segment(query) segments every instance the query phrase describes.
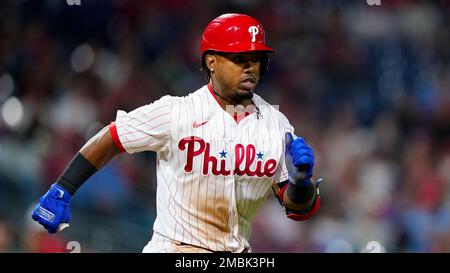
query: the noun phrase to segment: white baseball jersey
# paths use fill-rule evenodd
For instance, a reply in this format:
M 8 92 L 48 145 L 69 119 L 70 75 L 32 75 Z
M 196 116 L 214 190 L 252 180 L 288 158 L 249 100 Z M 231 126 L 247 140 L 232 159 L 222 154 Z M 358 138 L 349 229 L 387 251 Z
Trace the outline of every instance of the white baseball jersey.
M 255 111 L 238 122 L 221 107 L 210 85 L 206 85 L 185 97 L 166 96 L 148 105 L 143 106 L 130 112 L 118 111 L 115 123 L 117 131 L 112 133 L 114 141 L 128 153 L 147 151 L 157 151 L 157 216 L 153 226 L 154 232 L 165 239 L 196 246 L 214 251 L 242 252 L 251 250 L 249 243 L 251 232 L 251 222 L 260 206 L 265 200 L 273 184 L 287 180 L 287 172 L 284 162 L 284 134 L 288 131 L 293 133 L 293 128 L 283 114 L 255 94 L 252 100 L 260 111 Z

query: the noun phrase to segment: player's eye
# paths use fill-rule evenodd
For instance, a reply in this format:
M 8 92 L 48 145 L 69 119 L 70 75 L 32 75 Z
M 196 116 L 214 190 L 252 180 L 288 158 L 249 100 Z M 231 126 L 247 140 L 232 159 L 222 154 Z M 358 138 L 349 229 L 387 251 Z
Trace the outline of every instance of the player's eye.
M 252 57 L 251 60 L 253 62 L 260 62 L 261 58 L 261 56 L 257 55 L 256 55 Z
M 237 63 L 241 63 L 243 61 L 243 57 L 239 55 L 238 55 L 234 57 L 233 56 L 233 61 Z

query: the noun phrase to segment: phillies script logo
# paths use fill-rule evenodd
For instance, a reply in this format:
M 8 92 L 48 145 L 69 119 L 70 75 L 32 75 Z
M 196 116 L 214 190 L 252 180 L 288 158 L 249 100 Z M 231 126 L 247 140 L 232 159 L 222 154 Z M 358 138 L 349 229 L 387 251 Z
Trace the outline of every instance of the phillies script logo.
M 204 161 L 203 159 L 202 173 L 206 176 L 209 172 L 209 164 L 212 164 L 211 173 L 217 176 L 222 175 L 226 176 L 231 175 L 244 175 L 261 177 L 265 176 L 272 177 L 275 173 L 277 165 L 277 161 L 271 158 L 263 163 L 262 159 L 256 162 L 256 167 L 253 171 L 249 167 L 254 163 L 256 154 L 256 149 L 254 145 L 250 144 L 246 146 L 238 143 L 235 147 L 235 158 L 236 156 L 234 170 L 226 170 L 226 163 L 225 159 L 220 159 L 210 154 L 210 143 L 204 141 L 202 138 L 192 136 L 190 137 L 186 137 L 180 140 L 177 147 L 182 151 L 187 150 L 187 162 L 184 169 L 188 173 L 192 171 L 194 157 L 203 155 Z M 196 145 L 197 142 L 200 145 Z

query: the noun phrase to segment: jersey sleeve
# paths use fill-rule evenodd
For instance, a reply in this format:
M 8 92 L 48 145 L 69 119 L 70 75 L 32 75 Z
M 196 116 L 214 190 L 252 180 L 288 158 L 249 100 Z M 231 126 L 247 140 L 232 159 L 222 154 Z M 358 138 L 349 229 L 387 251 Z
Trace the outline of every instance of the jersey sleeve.
M 121 110 L 117 111 L 116 120 L 110 126 L 110 133 L 117 148 L 130 154 L 145 151 L 152 151 L 159 152 L 168 149 L 169 145 L 171 128 L 171 119 L 172 101 L 170 96 L 165 96 L 160 99 L 150 104 L 138 108 L 128 113 Z
M 282 134 L 282 146 L 283 152 L 278 165 L 274 178 L 274 183 L 277 184 L 285 181 L 288 180 L 288 173 L 285 162 L 285 134 L 286 132 L 290 132 L 293 136 L 294 140 L 295 138 L 294 129 L 292 125 L 290 124 L 288 120 L 284 115 L 280 113 L 280 131 Z

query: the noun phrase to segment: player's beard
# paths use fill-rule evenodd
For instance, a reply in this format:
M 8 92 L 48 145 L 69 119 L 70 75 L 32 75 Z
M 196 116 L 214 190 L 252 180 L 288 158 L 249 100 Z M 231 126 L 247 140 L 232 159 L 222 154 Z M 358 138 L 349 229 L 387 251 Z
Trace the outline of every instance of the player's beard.
M 235 93 L 231 99 L 236 102 L 240 102 L 246 100 L 251 100 L 253 97 L 253 91 L 239 91 Z

